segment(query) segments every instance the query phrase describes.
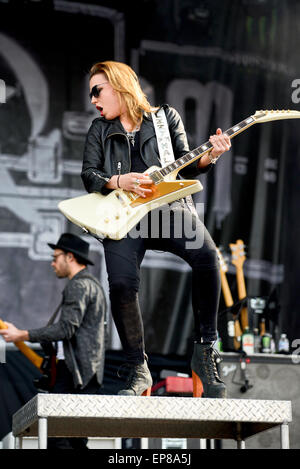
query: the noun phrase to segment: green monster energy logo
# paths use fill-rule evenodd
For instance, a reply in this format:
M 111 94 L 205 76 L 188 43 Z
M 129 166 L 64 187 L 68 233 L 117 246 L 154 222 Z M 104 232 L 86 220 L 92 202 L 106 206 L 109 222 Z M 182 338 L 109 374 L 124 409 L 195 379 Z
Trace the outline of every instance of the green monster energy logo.
M 254 38 L 260 47 L 266 47 L 270 41 L 273 45 L 277 39 L 276 35 L 278 32 L 277 10 L 275 8 L 262 11 L 257 11 L 255 15 L 248 14 L 246 17 L 246 30 L 248 37 L 248 39 L 252 42 Z

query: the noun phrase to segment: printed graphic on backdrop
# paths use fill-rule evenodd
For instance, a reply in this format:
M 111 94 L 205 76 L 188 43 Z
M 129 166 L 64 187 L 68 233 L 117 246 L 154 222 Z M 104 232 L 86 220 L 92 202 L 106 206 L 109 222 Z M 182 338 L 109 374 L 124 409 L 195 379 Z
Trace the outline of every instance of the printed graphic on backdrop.
M 142 1 L 141 15 L 147 13 L 148 21 L 137 29 L 132 13 L 138 5 L 133 1 L 128 6 L 112 0 L 109 7 L 91 3 L 54 0 L 50 6 L 29 2 L 19 9 L 24 20 L 18 28 L 14 28 L 14 12 L 9 2 L 0 4 L 2 22 L 0 32 L 0 170 L 1 192 L 0 247 L 2 260 L 0 268 L 1 303 L 8 320 L 19 322 L 18 326 L 42 325 L 57 303 L 56 292 L 62 289 L 61 283 L 54 278 L 49 266 L 50 254 L 47 243 L 55 241 L 64 229 L 79 233 L 56 208 L 59 201 L 85 193 L 80 178 L 82 156 L 85 134 L 95 115 L 88 98 L 87 71 L 94 61 L 111 59 L 128 61 L 141 77 L 144 89 L 153 104 L 169 103 L 181 113 L 188 133 L 191 148 L 195 148 L 220 126 L 224 130 L 260 109 L 297 109 L 298 41 L 296 19 L 300 7 L 294 0 L 288 3 L 268 0 L 264 2 L 246 1 L 234 5 L 228 1 L 198 2 L 194 0 L 179 1 L 174 9 L 172 2 Z M 205 190 L 194 196 L 195 201 L 205 203 L 205 223 L 218 245 L 228 246 L 232 239 L 244 239 L 246 247 L 245 275 L 248 295 L 268 295 L 278 287 L 284 313 L 279 321 L 295 335 L 299 324 L 293 318 L 299 301 L 295 279 L 299 277 L 300 254 L 291 253 L 290 247 L 297 244 L 298 209 L 299 123 L 281 121 L 250 129 L 234 140 L 232 148 L 207 175 L 200 177 Z M 144 260 L 141 296 L 149 351 L 184 353 L 192 327 L 189 266 L 167 254 L 149 252 Z M 101 246 L 89 237 L 96 262 L 97 275 L 105 282 Z M 229 262 L 228 277 L 234 295 L 236 287 L 233 267 Z M 170 323 L 168 330 L 159 326 Z M 170 288 L 178 294 L 169 295 Z
M 51 251 L 46 243 L 55 243 L 63 231 L 74 229 L 56 207 L 60 200 L 85 193 L 80 177 L 83 146 L 86 133 L 96 115 L 88 99 L 87 71 L 95 59 L 95 52 L 87 53 L 90 49 L 89 40 L 97 38 L 97 26 L 112 39 L 102 47 L 101 55 L 122 60 L 124 43 L 122 14 L 113 9 L 81 3 L 63 2 L 57 1 L 52 12 L 24 7 L 24 25 L 13 35 L 13 9 L 8 5 L 0 5 L 3 20 L 0 33 L 0 74 L 1 78 L 0 139 L 0 166 L 1 198 L 0 245 L 2 261 L 0 271 L 2 304 L 5 317 L 17 323 L 19 327 L 43 324 L 59 300 L 62 285 L 55 279 L 50 267 Z M 86 39 L 86 43 L 66 38 L 65 24 L 66 20 L 71 29 L 78 29 L 79 24 L 93 31 Z M 103 271 L 101 249 L 97 242 L 90 238 L 91 248 L 98 260 L 95 269 L 99 277 Z M 38 281 L 40 296 L 35 290 Z M 47 28 L 44 20 L 48 14 Z M 78 54 L 78 46 L 84 49 Z M 52 27 L 56 24 L 54 37 Z M 43 28 L 38 25 L 43 21 Z

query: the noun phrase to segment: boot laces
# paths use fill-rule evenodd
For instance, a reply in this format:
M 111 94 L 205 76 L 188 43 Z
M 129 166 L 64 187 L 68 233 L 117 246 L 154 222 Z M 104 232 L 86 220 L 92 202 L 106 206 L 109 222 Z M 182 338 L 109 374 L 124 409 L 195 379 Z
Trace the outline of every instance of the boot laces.
M 219 364 L 222 360 L 220 355 L 217 350 L 212 347 L 211 347 L 206 351 L 205 352 L 205 356 L 207 352 L 207 356 L 205 362 L 205 368 L 208 375 L 211 380 L 214 381 L 215 379 L 220 380 L 220 379 L 217 368 L 217 361 Z

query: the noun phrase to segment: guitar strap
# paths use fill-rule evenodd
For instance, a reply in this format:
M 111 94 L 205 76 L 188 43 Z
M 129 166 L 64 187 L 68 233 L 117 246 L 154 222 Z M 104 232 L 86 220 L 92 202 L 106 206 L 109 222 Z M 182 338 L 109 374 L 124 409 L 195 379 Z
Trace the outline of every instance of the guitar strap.
M 175 161 L 172 144 L 167 121 L 165 113 L 163 108 L 160 108 L 157 113 L 153 112 L 151 113 L 153 121 L 156 134 L 161 163 L 163 167 Z
M 47 324 L 47 326 L 52 325 L 55 321 L 61 308 L 63 302 L 62 300 L 50 318 Z M 51 348 L 52 346 L 52 353 L 57 353 L 57 343 L 55 342 L 56 343 L 51 343 L 51 345 L 49 343 L 45 343 L 41 344 L 45 351 L 46 351 L 46 349 L 51 352 Z
M 156 113 L 154 112 L 151 113 L 156 135 L 160 157 L 160 160 L 163 167 L 175 161 L 175 159 L 171 140 L 168 123 L 166 117 L 163 107 L 161 107 Z M 197 216 L 198 215 L 194 205 L 193 199 L 191 195 L 185 196 L 185 199 L 188 207 L 193 214 Z
M 62 305 L 62 300 L 60 303 L 53 314 L 50 318 L 47 324 L 47 326 L 48 326 L 54 323 L 55 320 L 60 310 Z
M 75 374 L 74 378 L 74 383 L 77 387 L 82 388 L 82 379 L 77 362 L 75 356 L 73 348 L 70 340 L 69 339 L 65 341 L 64 346 L 68 349 L 71 360 L 73 364 L 74 374 Z M 56 341 L 54 344 L 51 342 L 41 342 L 41 345 L 46 355 L 50 357 L 56 356 L 58 347 Z M 63 298 L 62 300 L 48 321 L 47 326 L 53 324 L 59 313 L 63 303 Z M 56 376 L 56 371 L 54 377 L 51 376 L 52 380 L 51 386 L 53 386 L 55 382 Z

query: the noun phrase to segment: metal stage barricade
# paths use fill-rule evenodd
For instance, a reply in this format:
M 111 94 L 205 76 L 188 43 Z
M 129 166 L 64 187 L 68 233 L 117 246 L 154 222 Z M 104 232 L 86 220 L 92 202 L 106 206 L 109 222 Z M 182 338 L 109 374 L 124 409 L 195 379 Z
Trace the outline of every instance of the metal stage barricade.
M 246 439 L 260 432 L 279 426 L 281 430 L 281 449 L 289 449 L 289 424 L 292 420 L 291 401 L 232 399 L 213 399 L 181 397 L 136 397 L 101 395 L 38 394 L 13 415 L 12 433 L 16 438 L 16 448 L 22 448 L 22 438 L 27 437 L 38 436 L 39 449 L 47 449 L 47 437 L 96 437 L 163 438 L 232 439 L 236 441 L 238 450 L 244 448 Z

